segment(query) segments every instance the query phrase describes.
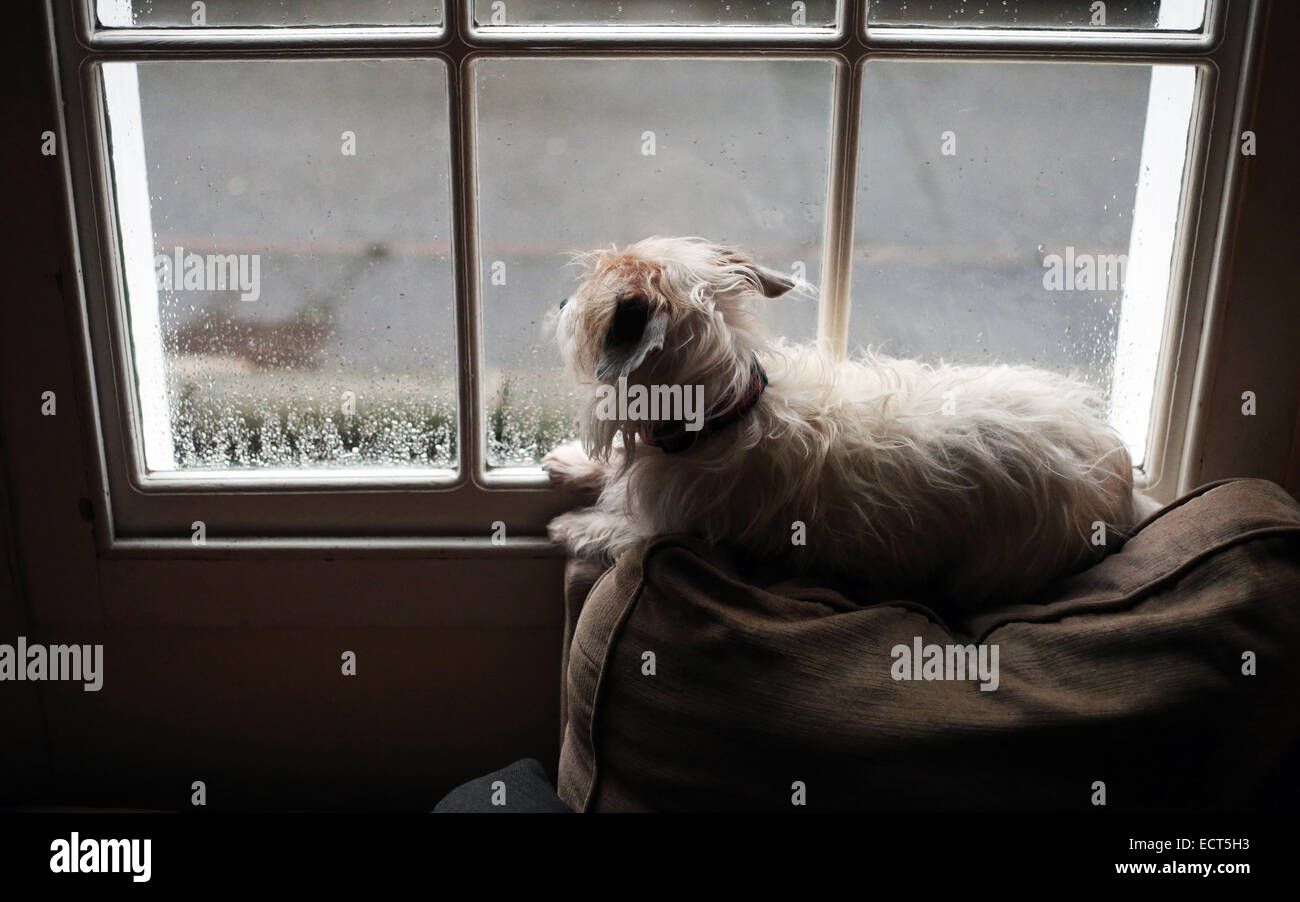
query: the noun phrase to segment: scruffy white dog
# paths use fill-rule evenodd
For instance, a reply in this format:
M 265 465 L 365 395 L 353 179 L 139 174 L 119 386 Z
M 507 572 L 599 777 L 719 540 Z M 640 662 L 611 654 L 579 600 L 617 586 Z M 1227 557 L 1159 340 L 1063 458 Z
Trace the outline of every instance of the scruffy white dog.
M 1026 599 L 1053 579 L 1096 561 L 1133 528 L 1137 515 L 1130 458 L 1121 440 L 1102 418 L 1099 395 L 1087 385 L 1052 373 L 1020 366 L 938 367 L 868 355 L 859 360 L 834 360 L 815 348 L 769 341 L 754 312 L 754 302 L 791 292 L 796 283 L 735 251 L 697 238 L 650 238 L 632 245 L 578 256 L 585 269 L 579 289 L 561 305 L 555 329 L 563 355 L 584 397 L 583 440 L 558 448 L 542 461 L 551 479 L 592 504 L 553 519 L 549 534 L 572 554 L 610 560 L 639 540 L 661 533 L 690 533 L 795 571 L 847 577 L 888 593 L 939 598 L 962 605 Z M 702 387 L 708 416 L 702 422 L 642 419 L 645 411 L 608 403 L 615 385 L 625 394 Z

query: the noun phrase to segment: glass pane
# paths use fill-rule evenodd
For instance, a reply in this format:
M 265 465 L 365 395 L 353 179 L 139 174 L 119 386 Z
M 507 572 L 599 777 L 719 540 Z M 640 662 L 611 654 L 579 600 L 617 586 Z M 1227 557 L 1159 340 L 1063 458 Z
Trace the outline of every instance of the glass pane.
M 970 364 L 1023 363 L 1078 374 L 1101 388 L 1110 400 L 1112 420 L 1128 442 L 1136 463 L 1143 460 L 1161 340 L 1196 73 L 1194 66 L 900 61 L 871 61 L 865 71 L 855 230 L 850 347 L 871 346 L 888 355 Z
M 96 15 L 101 28 L 145 27 L 284 27 L 405 25 L 412 26 L 439 26 L 443 20 L 443 4 L 438 0 L 211 0 L 198 4 L 188 0 L 96 0 Z
M 102 66 L 117 212 L 146 460 L 150 471 L 456 466 L 456 369 L 450 211 L 446 72 L 437 60 L 109 63 Z
M 475 23 L 482 26 L 525 26 L 548 25 L 605 26 L 760 26 L 834 27 L 836 20 L 836 0 L 802 0 L 796 3 L 785 0 L 626 0 L 622 2 L 606 2 L 599 0 L 474 0 Z
M 871 0 L 868 4 L 868 26 L 912 26 L 950 28 L 1069 29 L 1113 31 L 1146 31 L 1197 32 L 1202 29 L 1205 18 L 1205 0 L 1111 0 L 1105 3 L 1094 0 L 986 0 L 979 2 L 960 0 Z
M 834 65 L 825 60 L 701 60 L 697 59 L 553 60 L 493 59 L 476 62 L 480 259 L 486 366 L 485 379 L 489 460 L 495 466 L 531 465 L 574 430 L 570 389 L 559 377 L 561 360 L 543 319 L 575 285 L 567 252 L 628 243 L 653 235 L 696 235 L 741 245 L 761 261 L 816 283 L 820 275 Z M 773 330 L 799 340 L 816 334 L 817 301 L 789 296 L 768 303 L 762 313 Z

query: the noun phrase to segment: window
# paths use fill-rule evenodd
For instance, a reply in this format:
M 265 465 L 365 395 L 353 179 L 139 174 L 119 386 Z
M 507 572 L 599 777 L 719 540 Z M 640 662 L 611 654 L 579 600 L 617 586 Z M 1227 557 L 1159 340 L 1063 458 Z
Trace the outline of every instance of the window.
M 533 466 L 573 429 L 567 387 L 553 378 L 562 365 L 553 341 L 539 331 L 543 313 L 573 290 L 573 272 L 564 265 L 567 251 L 633 241 L 651 234 L 698 234 L 737 243 L 784 268 L 798 267 L 814 285 L 820 280 L 835 66 L 817 58 L 708 59 L 675 57 L 609 59 L 489 57 L 473 63 L 481 284 L 485 362 L 482 385 L 487 412 L 487 464 L 492 467 Z M 773 331 L 801 340 L 816 337 L 816 303 L 805 299 L 764 308 Z
M 869 5 L 868 26 L 879 36 L 897 28 L 918 28 L 956 33 L 969 29 L 987 32 L 1012 29 L 1042 35 L 1053 32 L 1106 34 L 1136 39 L 1145 34 L 1158 33 L 1161 41 L 1205 36 L 1208 19 L 1205 0 L 1125 0 L 1121 3 L 1067 0 L 1009 0 L 1005 2 L 973 3 L 962 0 L 941 0 L 937 2 L 918 2 L 914 0 L 874 0 Z
M 811 0 L 798 4 L 767 2 L 763 0 L 737 0 L 726 2 L 711 0 L 642 0 L 638 2 L 616 2 L 548 0 L 516 4 L 497 0 L 473 0 L 473 24 L 478 27 L 522 31 L 529 28 L 563 26 L 572 28 L 615 26 L 666 29 L 683 26 L 714 29 L 738 28 L 773 27 L 779 29 L 824 30 L 833 32 L 837 23 L 837 0 Z
M 152 475 L 254 470 L 289 478 L 316 468 L 425 469 L 432 475 L 457 469 L 456 374 L 445 65 L 439 60 L 329 60 L 103 63 L 100 69 L 109 128 L 111 161 L 145 469 Z
M 72 176 L 111 519 L 117 538 L 183 537 L 197 518 L 216 536 L 487 536 L 497 520 L 515 534 L 536 535 L 559 506 L 536 462 L 575 428 L 545 316 L 573 286 L 566 252 L 657 234 L 698 234 L 733 242 L 821 287 L 817 299 L 772 301 L 763 313 L 774 332 L 848 354 L 861 346 L 934 360 L 1026 363 L 1079 373 L 1099 386 L 1152 491 L 1170 493 L 1180 465 L 1201 326 L 1211 299 L 1220 207 L 1230 181 L 1236 95 L 1254 4 L 1196 1 L 943 3 L 732 0 L 640 3 L 384 0 L 170 2 L 54 0 L 63 88 L 68 100 Z
M 867 62 L 863 78 L 849 346 L 873 346 L 895 355 L 968 363 L 1016 362 L 1077 373 L 1102 389 L 1111 402 L 1111 421 L 1124 435 L 1135 465 L 1144 465 L 1162 335 L 1198 73 L 1195 66 L 1081 62 L 977 62 L 887 59 Z
M 344 2 L 320 0 L 212 0 L 200 4 L 157 0 L 95 0 L 95 14 L 99 26 L 107 28 L 234 28 L 247 27 L 314 28 L 357 25 L 386 26 L 412 25 L 439 26 L 443 23 L 441 3 L 434 0 L 411 0 L 404 2 L 389 0 L 348 0 Z

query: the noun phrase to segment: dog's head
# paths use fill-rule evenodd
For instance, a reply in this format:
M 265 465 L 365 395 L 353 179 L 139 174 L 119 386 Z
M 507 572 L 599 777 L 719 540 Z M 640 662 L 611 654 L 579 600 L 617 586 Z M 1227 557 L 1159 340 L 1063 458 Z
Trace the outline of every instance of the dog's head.
M 555 331 L 565 362 L 579 386 L 594 392 L 602 385 L 614 385 L 623 377 L 629 385 L 704 385 L 710 408 L 743 390 L 749 379 L 753 354 L 765 345 L 764 332 L 753 308 L 756 301 L 780 296 L 800 286 L 791 278 L 759 265 L 735 248 L 717 245 L 700 238 L 652 238 L 627 246 L 575 255 L 575 262 L 583 267 L 578 289 L 561 303 Z M 588 452 L 607 453 L 616 432 L 634 432 L 635 425 L 587 416 Z

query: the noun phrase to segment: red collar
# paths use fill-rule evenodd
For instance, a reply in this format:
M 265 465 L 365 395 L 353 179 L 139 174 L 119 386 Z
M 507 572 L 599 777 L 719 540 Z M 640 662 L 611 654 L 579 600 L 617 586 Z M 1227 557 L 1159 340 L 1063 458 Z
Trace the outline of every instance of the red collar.
M 643 423 L 637 433 L 641 442 L 651 447 L 657 447 L 669 454 L 687 450 L 739 419 L 757 403 L 769 383 L 766 372 L 755 356 L 750 369 L 750 380 L 745 389 L 732 405 L 720 412 L 707 417 L 699 431 L 687 431 L 683 422 L 675 421 L 655 424 Z

